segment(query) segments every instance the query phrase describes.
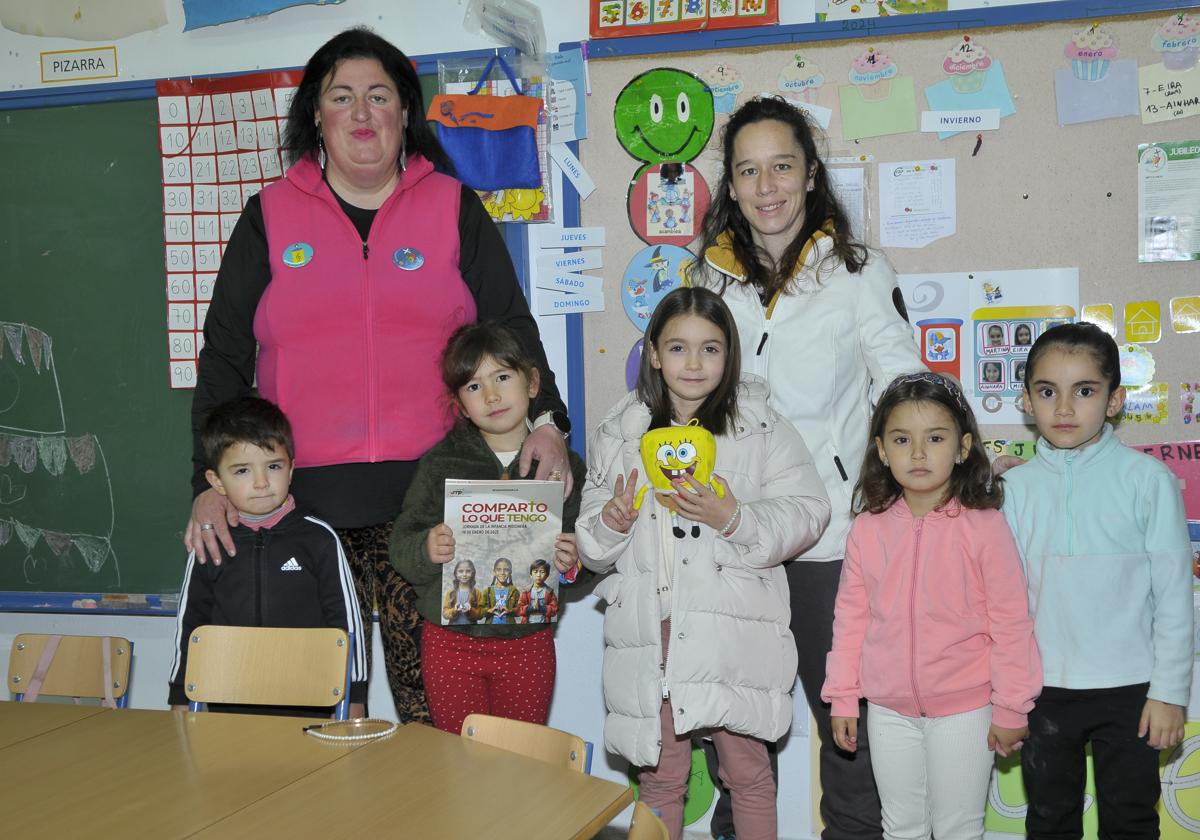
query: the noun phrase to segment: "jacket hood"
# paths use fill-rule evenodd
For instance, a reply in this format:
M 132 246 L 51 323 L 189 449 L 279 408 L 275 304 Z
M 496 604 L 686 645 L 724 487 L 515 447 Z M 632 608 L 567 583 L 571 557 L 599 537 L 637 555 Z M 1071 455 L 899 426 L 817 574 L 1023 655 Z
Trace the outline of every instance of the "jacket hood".
M 718 236 L 715 244 L 707 249 L 704 254 L 705 262 L 713 269 L 739 282 L 745 282 L 747 274 L 744 268 L 735 255 L 732 247 L 733 237 L 728 230 Z M 828 254 L 833 242 L 831 230 L 827 229 L 817 230 L 801 251 L 793 274 L 798 282 L 803 282 L 804 270 L 813 268 Z
M 333 192 L 326 184 L 323 171 L 311 155 L 304 155 L 285 172 L 285 178 L 300 190 L 311 195 L 321 195 L 326 188 Z M 425 178 L 435 171 L 432 163 L 420 155 L 413 155 L 407 160 L 405 169 L 401 171 L 399 180 L 392 195 L 411 189 Z
M 765 380 L 753 374 L 741 373 L 738 392 L 738 420 L 733 436 L 739 439 L 758 430 L 772 428 L 774 419 L 768 408 L 769 386 Z M 627 441 L 639 441 L 646 432 L 651 418 L 649 408 L 637 398 L 636 391 L 632 391 L 616 403 L 601 422 L 601 429 L 605 434 Z

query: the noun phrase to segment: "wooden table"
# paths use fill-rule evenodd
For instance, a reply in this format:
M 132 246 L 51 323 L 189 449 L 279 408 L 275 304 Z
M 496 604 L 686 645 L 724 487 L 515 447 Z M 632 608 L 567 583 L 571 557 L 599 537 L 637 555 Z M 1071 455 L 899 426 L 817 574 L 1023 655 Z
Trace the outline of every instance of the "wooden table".
M 300 732 L 304 719 L 123 709 L 93 715 L 0 749 L 0 809 L 5 837 L 185 837 L 348 754 L 355 748 L 318 742 Z M 0 703 L 0 721 L 25 713 L 24 704 Z
M 196 838 L 331 837 L 392 837 L 464 840 L 471 838 L 510 838 L 524 840 L 570 840 L 591 838 L 633 800 L 631 788 L 560 768 L 416 724 L 408 724 L 388 738 L 330 764 L 200 832 Z
M 303 734 L 305 719 L 64 706 L 0 702 L 0 804 L 5 836 L 60 838 L 68 836 L 319 838 L 382 836 L 425 838 L 512 837 L 524 840 L 590 838 L 633 799 L 628 787 L 558 768 L 412 723 L 383 740 L 346 745 L 324 742 Z
M 39 736 L 50 731 L 107 711 L 105 707 L 52 703 L 4 703 L 4 713 L 0 715 L 0 749 L 25 740 Z

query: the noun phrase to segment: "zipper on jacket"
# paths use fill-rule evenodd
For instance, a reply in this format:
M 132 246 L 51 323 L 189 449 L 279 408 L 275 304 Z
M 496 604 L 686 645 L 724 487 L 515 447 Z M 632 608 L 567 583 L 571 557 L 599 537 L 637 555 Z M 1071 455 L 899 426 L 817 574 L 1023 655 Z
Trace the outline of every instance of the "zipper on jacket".
M 370 271 L 368 261 L 369 249 L 367 241 L 363 240 L 364 265 L 363 270 L 363 296 L 366 315 L 366 327 L 363 331 L 367 361 L 365 374 L 367 378 L 366 424 L 368 453 L 367 460 L 372 463 L 377 461 L 377 442 L 378 404 L 376 391 L 378 383 L 374 335 L 371 326 L 374 322 Z M 372 222 L 372 230 L 377 229 L 382 206 Z
M 848 481 L 848 475 L 838 455 L 834 455 L 833 460 L 838 471 L 844 483 Z
M 1073 514 L 1073 469 L 1072 458 L 1068 457 L 1065 461 L 1066 491 L 1066 514 L 1067 540 L 1067 555 L 1072 557 L 1075 553 L 1074 537 L 1075 533 L 1075 522 Z
M 768 331 L 764 331 L 762 335 L 756 351 L 756 356 L 761 356 L 769 335 Z
M 921 547 L 923 524 L 923 519 L 917 519 L 914 525 L 916 533 L 912 579 L 910 594 L 910 673 L 913 695 L 920 717 L 927 717 L 920 698 L 920 692 L 917 679 L 916 630 L 916 597 L 920 568 Z
M 367 430 L 368 462 L 377 461 L 376 448 L 376 420 L 377 414 L 375 393 L 376 379 L 374 373 L 374 350 L 369 326 L 372 322 L 371 314 L 369 273 L 367 264 L 369 255 L 369 249 L 367 240 L 362 239 L 357 227 L 341 208 L 330 187 L 326 184 L 329 194 L 328 198 L 318 192 L 310 194 L 320 199 L 333 208 L 336 214 L 362 243 L 364 263 L 363 270 L 363 304 L 366 311 L 368 328 L 363 330 L 363 336 L 366 347 L 367 369 L 364 374 L 367 382 L 367 407 L 365 413 L 365 426 Z M 372 222 L 371 229 L 376 229 L 379 216 L 395 199 L 396 192 L 394 191 L 378 209 Z
M 253 560 L 255 573 L 255 626 L 263 627 L 263 602 L 262 557 L 265 539 L 263 531 L 260 529 L 255 531 L 254 552 Z

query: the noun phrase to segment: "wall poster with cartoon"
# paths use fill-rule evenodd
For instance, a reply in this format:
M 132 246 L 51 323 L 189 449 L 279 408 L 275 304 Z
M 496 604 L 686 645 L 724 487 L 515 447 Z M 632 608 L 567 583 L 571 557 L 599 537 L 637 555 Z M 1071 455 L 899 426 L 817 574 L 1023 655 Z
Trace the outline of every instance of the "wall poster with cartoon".
M 1028 353 L 1039 335 L 1056 324 L 1075 321 L 1079 312 L 1078 273 L 1077 269 L 1043 269 L 988 272 L 966 272 L 900 275 L 899 282 L 926 363 L 932 370 L 957 376 L 982 424 L 1027 423 L 1021 404 Z

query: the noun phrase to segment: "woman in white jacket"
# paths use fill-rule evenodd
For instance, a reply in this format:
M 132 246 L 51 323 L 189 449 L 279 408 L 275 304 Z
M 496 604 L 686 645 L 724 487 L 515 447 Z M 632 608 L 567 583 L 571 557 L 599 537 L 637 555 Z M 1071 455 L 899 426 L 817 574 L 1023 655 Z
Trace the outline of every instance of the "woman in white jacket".
M 705 289 L 681 288 L 662 299 L 648 325 L 637 391 L 619 402 L 601 424 L 590 445 L 588 475 L 576 529 L 583 564 L 599 572 L 614 570 L 595 591 L 606 602 L 603 688 L 607 710 L 605 746 L 640 767 L 641 799 L 660 811 L 673 840 L 680 838 L 693 735 L 711 731 L 733 799 L 734 822 L 741 840 L 774 840 L 776 833 L 775 784 L 765 743 L 781 736 L 790 727 L 797 652 L 790 632 L 787 582 L 779 564 L 815 543 L 828 521 L 830 506 L 805 444 L 794 428 L 767 405 L 767 388 L 760 378 L 739 376 L 739 344 L 731 313 L 716 295 Z M 668 507 L 651 491 L 636 509 L 641 438 L 650 429 L 685 425 L 694 420 L 715 435 L 717 446 L 711 487 L 686 476 L 674 480 L 675 493 Z M 678 445 L 670 452 L 659 450 L 655 468 L 695 462 L 682 427 Z
M 798 645 L 799 674 L 821 741 L 822 814 L 825 840 L 875 840 L 882 837 L 879 803 L 869 763 L 868 745 L 860 738 L 857 755 L 839 753 L 831 737 L 829 707 L 819 699 L 832 638 L 833 610 L 850 521 L 851 497 L 867 445 L 871 407 L 894 376 L 923 369 L 893 271 L 884 258 L 854 240 L 846 214 L 837 201 L 805 115 L 780 98 L 766 97 L 751 100 L 733 114 L 723 134 L 724 169 L 704 224 L 701 250 L 704 260 L 692 281 L 719 292 L 733 313 L 741 336 L 742 370 L 763 377 L 770 385 L 770 405 L 797 427 L 809 448 L 832 505 L 831 523 L 819 542 L 785 567 L 791 594 L 792 630 Z M 727 832 L 717 809 L 713 836 Z

